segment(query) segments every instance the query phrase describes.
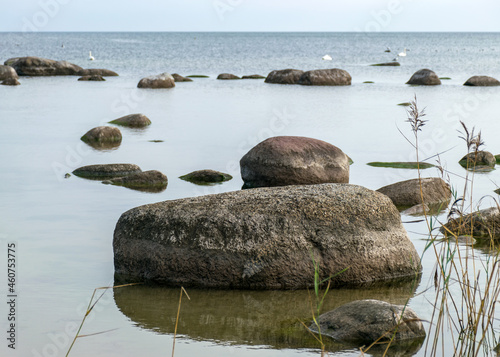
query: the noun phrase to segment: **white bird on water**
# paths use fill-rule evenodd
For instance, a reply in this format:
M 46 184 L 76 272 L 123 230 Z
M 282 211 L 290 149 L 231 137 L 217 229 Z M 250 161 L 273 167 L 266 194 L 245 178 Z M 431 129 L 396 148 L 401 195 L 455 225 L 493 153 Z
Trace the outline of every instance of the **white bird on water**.
M 89 60 L 94 61 L 92 60 L 96 60 L 95 59 L 92 55 L 90 50 L 89 52 Z
M 404 48 L 403 52 L 399 53 L 398 55 L 399 57 L 403 57 L 407 56 L 407 50 L 408 49 Z
M 333 58 L 329 55 L 326 55 L 322 57 L 322 60 L 326 60 L 331 61 L 332 59 Z

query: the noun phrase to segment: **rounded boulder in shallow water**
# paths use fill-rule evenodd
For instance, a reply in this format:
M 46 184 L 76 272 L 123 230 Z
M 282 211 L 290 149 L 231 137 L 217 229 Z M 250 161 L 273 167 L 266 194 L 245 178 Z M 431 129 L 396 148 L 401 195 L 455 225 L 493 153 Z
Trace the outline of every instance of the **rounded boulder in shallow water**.
M 412 179 L 385 186 L 376 191 L 387 195 L 397 207 L 411 207 L 423 203 L 421 196 L 419 179 Z M 428 205 L 434 205 L 442 203 L 447 205 L 447 204 L 451 199 L 451 190 L 448 184 L 440 178 L 422 178 L 421 181 L 424 203 Z
M 323 69 L 308 71 L 303 73 L 299 79 L 298 84 L 302 85 L 321 86 L 340 86 L 351 85 L 351 81 L 352 79 L 350 75 L 347 71 L 340 69 L 335 68 L 333 69 Z
M 136 128 L 140 128 L 148 126 L 152 123 L 151 122 L 149 118 L 143 114 L 131 114 L 119 118 L 109 122 L 109 123 L 128 127 Z
M 193 80 L 189 78 L 182 76 L 176 73 L 172 74 L 172 78 L 173 77 L 175 82 L 192 82 Z
M 500 211 L 498 207 L 493 207 L 482 210 L 457 218 L 451 219 L 441 228 L 441 232 L 447 235 L 454 235 L 458 236 L 465 235 L 469 235 L 472 233 L 473 237 L 491 239 L 500 239 Z
M 125 164 L 103 164 L 89 165 L 81 167 L 73 171 L 73 175 L 84 178 L 100 180 L 121 177 L 142 172 L 139 166 L 132 164 Z
M 441 81 L 435 72 L 429 69 L 421 69 L 413 74 L 409 81 L 405 84 L 416 85 L 441 85 Z
M 459 161 L 459 164 L 464 167 L 473 168 L 477 166 L 488 166 L 492 168 L 496 166 L 496 160 L 495 156 L 491 153 L 486 151 L 479 151 L 477 152 L 473 152 L 466 155 Z
M 140 191 L 151 192 L 161 192 L 165 190 L 168 184 L 168 177 L 159 171 L 151 170 L 142 172 L 119 178 L 103 181 L 103 183 L 126 187 L 132 189 Z
M 247 190 L 168 201 L 137 207 L 122 214 L 115 228 L 113 244 L 116 277 L 118 281 L 150 281 L 170 286 L 254 289 L 297 289 L 311 287 L 314 273 L 311 253 L 318 264 L 321 277 L 328 277 L 344 269 L 348 269 L 332 278 L 332 287 L 358 286 L 379 281 L 413 279 L 420 271 L 420 258 L 402 225 L 399 212 L 386 196 L 359 186 L 344 184 L 324 184 Z
M 233 74 L 227 73 L 221 73 L 223 74 L 219 74 L 217 78 L 219 80 L 232 80 L 241 79 L 241 78 Z
M 311 138 L 291 136 L 279 136 L 270 138 L 260 143 L 250 150 L 240 161 L 241 175 L 244 182 L 244 188 L 267 187 L 293 185 L 329 183 L 349 183 L 349 158 L 342 150 L 333 145 L 323 141 Z
M 105 79 L 100 75 L 86 75 L 79 78 L 78 77 L 78 81 L 105 81 Z
M 170 88 L 175 87 L 175 81 L 173 77 L 168 73 L 160 73 L 162 74 L 146 77 L 140 80 L 137 86 L 139 88 L 148 88 L 153 89 Z
M 0 65 L 0 81 L 1 81 L 9 79 L 18 79 L 18 76 L 16 72 L 13 67 L 5 65 Z
M 120 145 L 122 138 L 121 132 L 118 128 L 109 126 L 101 126 L 92 129 L 82 136 L 81 140 L 90 145 L 96 148 L 103 148 L 114 147 Z
M 487 76 L 474 76 L 470 78 L 464 83 L 464 86 L 500 86 L 500 81 L 494 78 Z
M 12 86 L 16 86 L 22 84 L 16 79 L 18 78 L 10 78 L 3 80 L 0 84 L 3 85 Z
M 206 169 L 204 170 L 200 170 L 189 173 L 180 177 L 183 180 L 199 184 L 204 184 L 224 182 L 232 179 L 232 176 L 228 174 L 213 170 Z
M 251 75 L 246 75 L 242 76 L 242 79 L 263 79 L 267 78 L 263 76 L 258 74 L 255 74 Z
M 265 80 L 265 83 L 286 84 L 297 84 L 300 78 L 304 71 L 295 69 L 286 69 L 282 70 L 274 70 L 268 74 Z
M 416 339 L 422 339 L 426 337 L 425 329 L 421 320 L 413 310 L 407 306 L 395 305 L 379 300 L 358 300 L 346 304 L 319 316 L 318 321 L 322 334 L 333 338 L 338 341 L 347 343 L 360 344 L 370 344 L 376 341 L 384 335 L 380 342 L 385 342 L 394 337 L 394 342 Z M 312 324 L 309 329 L 317 333 L 318 329 L 316 325 Z

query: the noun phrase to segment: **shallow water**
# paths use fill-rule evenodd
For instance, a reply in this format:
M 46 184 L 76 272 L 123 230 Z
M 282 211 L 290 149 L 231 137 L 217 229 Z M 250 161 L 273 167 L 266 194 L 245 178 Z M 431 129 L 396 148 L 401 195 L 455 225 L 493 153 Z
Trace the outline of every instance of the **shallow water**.
M 467 151 L 458 136 L 458 119 L 482 130 L 488 152 L 500 153 L 496 104 L 500 98 L 500 88 L 473 88 L 461 86 L 470 76 L 483 74 L 500 78 L 497 60 L 500 50 L 499 34 L 369 34 L 291 33 L 283 34 L 237 33 L 58 33 L 18 34 L 0 33 L 0 59 L 28 55 L 67 60 L 82 66 L 115 70 L 120 76 L 107 78 L 106 82 L 77 82 L 76 77 L 21 78 L 19 87 L 0 86 L 0 158 L 1 236 L 4 251 L 8 240 L 19 243 L 18 355 L 64 356 L 70 339 L 64 330 L 81 321 L 82 311 L 94 288 L 113 284 L 112 230 L 122 212 L 139 205 L 166 200 L 241 189 L 238 160 L 259 141 L 274 135 L 299 135 L 322 139 L 339 147 L 353 159 L 350 182 L 374 189 L 394 182 L 416 177 L 416 171 L 370 167 L 365 164 L 372 161 L 415 161 L 415 151 L 398 130 L 411 138 L 404 108 L 396 105 L 417 96 L 421 106 L 426 108 L 428 121 L 420 135 L 421 159 L 440 153 L 453 185 L 462 188 L 465 171 L 457 162 Z M 306 319 L 308 302 L 306 292 L 239 292 L 190 291 L 192 302 L 184 300 L 176 354 L 266 356 L 318 354 L 305 330 L 302 335 L 295 324 L 291 330 L 283 329 L 282 320 Z M 172 329 L 178 290 L 142 287 L 130 287 L 105 295 L 82 333 L 116 330 L 77 341 L 72 356 L 108 356 L 165 355 L 172 347 Z M 145 170 L 158 169 L 169 177 L 168 189 L 160 193 L 145 193 L 74 177 L 64 179 L 64 174 L 85 164 L 131 162 Z M 347 69 L 353 78 L 353 86 L 340 88 L 267 85 L 262 80 L 216 81 L 217 73 L 266 74 L 271 70 L 286 68 L 313 69 L 333 67 Z M 154 124 L 143 130 L 120 128 L 124 139 L 118 150 L 96 151 L 78 140 L 89 129 L 130 113 L 145 113 Z M 412 295 L 411 290 L 388 288 L 384 290 L 342 290 L 330 292 L 326 306 L 333 307 L 350 300 L 372 297 L 400 303 Z M 179 84 L 172 90 L 136 90 L 140 78 L 165 71 L 183 74 L 208 74 L 210 78 Z M 197 186 L 177 178 L 185 173 L 206 168 L 229 172 L 235 179 L 217 186 Z M 497 170 L 475 177 L 474 199 L 488 195 L 482 206 L 491 206 L 500 179 Z M 451 78 L 438 87 L 412 87 L 404 84 L 415 71 L 426 67 Z M 394 55 L 383 53 L 386 47 L 411 49 L 400 67 L 371 67 L 367 64 L 391 60 Z M 409 305 L 424 319 L 430 319 L 432 291 L 412 298 Z M 422 223 L 408 223 L 404 224 L 419 253 L 424 251 L 426 226 Z M 431 286 L 434 262 L 431 253 L 423 256 L 424 269 L 417 295 Z M 355 349 L 333 344 L 334 355 L 358 355 Z M 423 176 L 437 176 L 437 169 L 426 169 Z M 207 310 L 205 322 L 197 320 L 199 311 Z M 335 59 L 330 62 L 320 60 L 327 52 Z M 90 49 L 97 61 L 86 60 Z M 11 352 L 1 343 L 2 354 Z M 403 222 L 416 219 L 403 216 Z M 0 316 L 7 316 L 5 305 Z

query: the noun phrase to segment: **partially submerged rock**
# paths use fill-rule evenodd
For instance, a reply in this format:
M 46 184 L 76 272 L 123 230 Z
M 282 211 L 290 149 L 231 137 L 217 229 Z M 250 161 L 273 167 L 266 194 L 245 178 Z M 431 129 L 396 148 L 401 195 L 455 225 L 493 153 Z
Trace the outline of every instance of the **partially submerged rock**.
M 88 144 L 97 149 L 106 149 L 115 147 L 120 145 L 122 138 L 121 132 L 118 128 L 109 126 L 99 126 L 101 127 L 96 127 L 90 130 L 85 134 L 81 138 L 81 140 Z
M 399 212 L 386 196 L 359 186 L 344 184 L 293 186 L 239 191 L 168 201 L 137 207 L 122 214 L 115 228 L 113 244 L 116 277 L 121 281 L 150 281 L 171 286 L 252 289 L 297 289 L 311 287 L 314 270 L 311 253 L 319 266 L 320 277 L 327 277 L 346 269 L 332 279 L 332 287 L 358 286 L 373 282 L 415 278 L 421 270 L 419 256 L 402 225 Z
M 165 190 L 168 184 L 168 177 L 159 171 L 153 170 L 142 172 L 119 178 L 103 181 L 103 183 L 126 187 L 132 189 L 148 192 L 161 192 Z
M 111 121 L 109 123 L 128 127 L 137 128 L 142 128 L 150 125 L 151 123 L 150 119 L 146 116 L 143 114 L 130 114 Z
M 16 79 L 18 78 L 9 78 L 4 80 L 0 83 L 1 85 L 16 86 L 22 84 Z
M 460 165 L 466 168 L 474 168 L 478 166 L 487 166 L 493 168 L 496 164 L 496 157 L 492 153 L 485 151 L 476 151 L 478 152 L 473 152 L 466 155 L 459 161 Z
M 197 184 L 203 184 L 218 183 L 227 181 L 232 179 L 232 176 L 228 174 L 213 170 L 205 169 L 207 170 L 200 170 L 189 173 L 180 177 L 183 180 L 191 182 Z
M 185 77 L 182 76 L 176 73 L 175 73 L 171 75 L 173 77 L 175 82 L 192 82 L 193 80 L 189 78 Z
M 362 345 L 363 344 L 369 345 L 377 341 L 383 343 L 391 340 L 395 343 L 406 340 L 419 339 L 424 339 L 426 335 L 422 321 L 414 311 L 407 306 L 399 305 L 395 305 L 379 300 L 358 300 L 343 305 L 329 312 L 323 314 L 319 316 L 318 323 L 321 329 L 321 334 L 327 336 L 331 337 L 338 341 L 343 342 Z M 313 323 L 309 328 L 318 334 L 318 327 Z
M 487 76 L 474 76 L 470 78 L 464 83 L 464 86 L 500 86 L 500 81 L 494 78 Z
M 378 189 L 377 191 L 386 195 L 391 199 L 396 206 L 401 207 L 410 207 L 419 204 L 424 203 L 428 205 L 440 204 L 447 205 L 451 199 L 451 190 L 448 184 L 440 178 L 422 178 L 421 180 L 423 197 L 423 203 L 422 199 L 419 179 L 413 179 L 395 183 Z
M 233 74 L 227 73 L 221 73 L 223 74 L 219 74 L 217 78 L 219 80 L 230 80 L 241 79 L 241 78 Z
M 425 169 L 433 167 L 435 167 L 435 165 L 423 162 L 369 162 L 371 163 L 367 163 L 367 165 L 375 167 L 385 167 L 389 168 L 408 169 Z
M 245 184 L 243 188 L 267 187 L 293 185 L 329 183 L 349 183 L 349 157 L 337 147 L 324 141 L 311 138 L 292 136 L 279 136 L 270 138 L 260 143 L 250 150 L 240 161 L 241 175 Z
M 13 67 L 19 76 L 46 76 L 69 75 L 77 75 L 82 69 L 81 67 L 66 61 L 58 61 L 37 57 L 19 57 L 21 58 L 8 59 L 5 63 Z
M 207 75 L 189 75 L 185 77 L 192 78 L 209 78 L 209 76 Z
M 140 80 L 137 86 L 139 88 L 148 88 L 155 89 L 166 88 L 170 88 L 175 87 L 175 82 L 173 77 L 168 73 L 160 73 L 162 74 L 146 77 Z
M 78 81 L 105 81 L 105 79 L 100 75 L 85 75 L 87 76 L 83 76 L 79 78 L 78 77 Z
M 375 64 L 371 64 L 370 66 L 400 66 L 401 64 L 399 62 L 395 61 L 390 61 L 392 62 L 379 63 Z
M 9 79 L 18 79 L 18 76 L 14 68 L 10 66 L 4 65 L 0 65 L 0 81 L 3 81 Z
M 72 172 L 73 174 L 79 177 L 90 179 L 101 180 L 109 179 L 111 178 L 122 177 L 142 172 L 139 166 L 132 164 L 127 164 L 122 163 L 118 164 L 103 164 L 89 165 L 78 168 Z
M 299 79 L 298 84 L 302 85 L 325 86 L 340 86 L 351 85 L 352 78 L 348 72 L 341 69 L 335 68 L 333 69 L 323 69 L 308 71 L 303 73 Z
M 409 81 L 405 84 L 418 85 L 440 85 L 441 81 L 435 72 L 429 69 L 421 69 L 413 74 Z
M 255 74 L 251 75 L 246 75 L 242 76 L 242 79 L 263 79 L 267 78 L 263 76 L 258 74 Z
M 286 69 L 282 70 L 274 70 L 268 74 L 265 80 L 265 83 L 288 84 L 297 84 L 299 80 L 304 71 L 295 69 Z
M 497 206 L 482 210 L 450 220 L 441 228 L 441 232 L 447 235 L 454 235 L 458 236 L 465 235 L 471 235 L 478 238 L 487 238 L 500 239 L 500 212 Z
M 115 72 L 107 69 L 99 69 L 94 68 L 90 69 L 83 69 L 78 72 L 77 75 L 82 76 L 91 76 L 96 75 L 104 77 L 109 76 L 117 76 L 119 75 Z

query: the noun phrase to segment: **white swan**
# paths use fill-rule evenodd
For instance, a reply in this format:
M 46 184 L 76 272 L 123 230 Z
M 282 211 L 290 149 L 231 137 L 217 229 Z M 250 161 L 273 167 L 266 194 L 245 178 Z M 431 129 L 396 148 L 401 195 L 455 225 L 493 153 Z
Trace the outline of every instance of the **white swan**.
M 96 60 L 95 59 L 92 55 L 90 50 L 89 52 L 89 60 L 94 61 L 92 60 Z
M 408 49 L 404 48 L 403 52 L 399 53 L 398 55 L 399 57 L 403 57 L 407 56 L 407 50 Z
M 329 55 L 326 55 L 322 57 L 322 60 L 326 60 L 331 61 L 332 59 L 333 58 Z

